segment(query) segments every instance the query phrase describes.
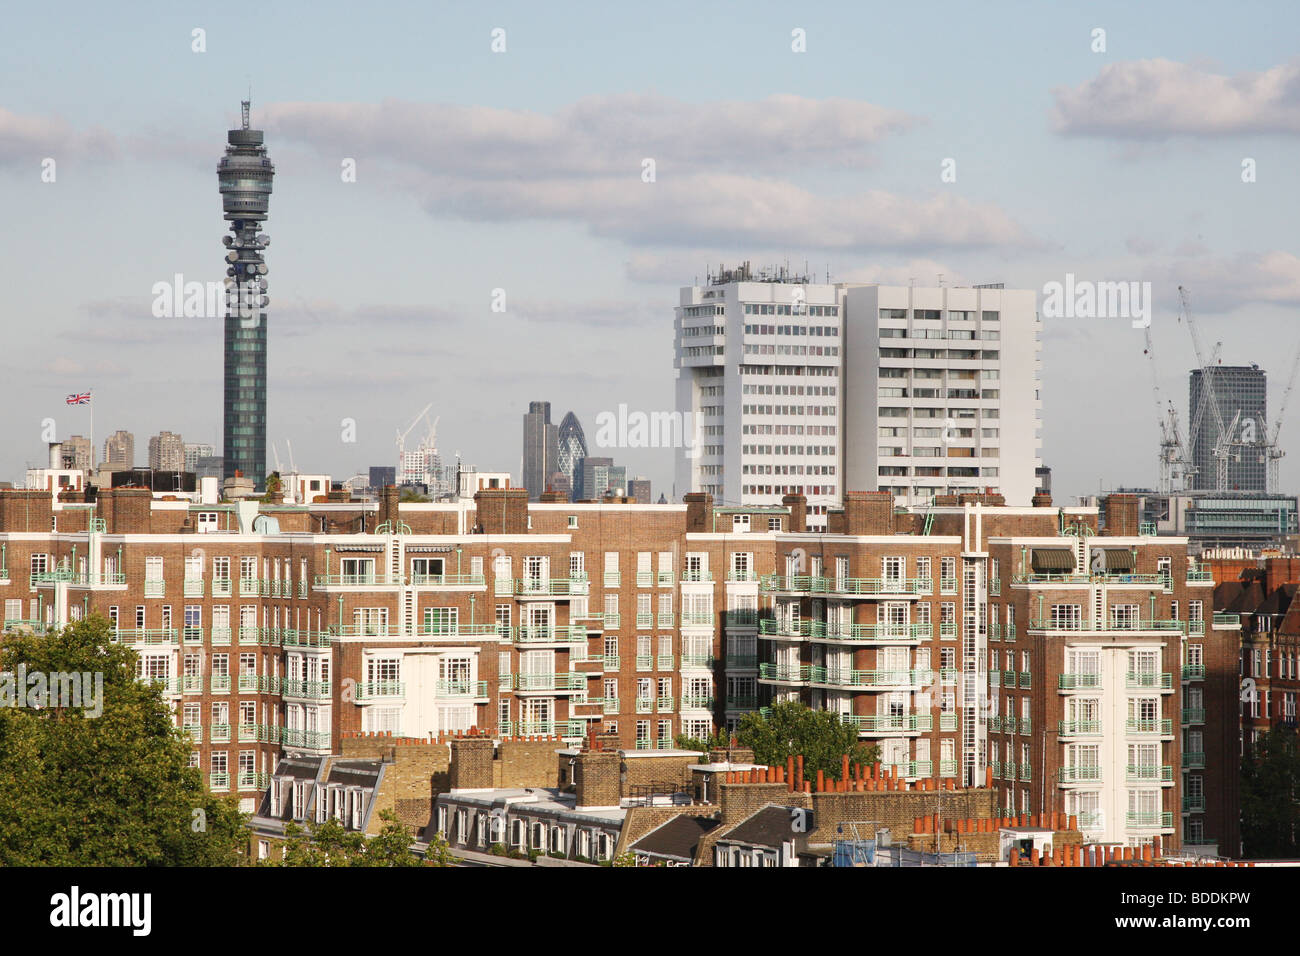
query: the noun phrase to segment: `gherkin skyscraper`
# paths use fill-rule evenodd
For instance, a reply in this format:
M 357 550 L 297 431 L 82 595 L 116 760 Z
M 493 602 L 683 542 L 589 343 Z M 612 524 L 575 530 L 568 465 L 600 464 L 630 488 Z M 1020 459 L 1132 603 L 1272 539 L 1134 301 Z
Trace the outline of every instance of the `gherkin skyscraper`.
M 228 130 L 226 149 L 217 170 L 224 215 L 232 234 L 222 238 L 227 248 L 226 313 L 224 320 L 223 476 L 230 479 L 238 472 L 254 481 L 258 490 L 263 490 L 266 473 L 267 295 L 267 269 L 262 252 L 271 240 L 259 232 L 268 214 L 274 169 L 263 143 L 263 131 L 250 128 L 250 101 L 241 102 L 241 128 Z

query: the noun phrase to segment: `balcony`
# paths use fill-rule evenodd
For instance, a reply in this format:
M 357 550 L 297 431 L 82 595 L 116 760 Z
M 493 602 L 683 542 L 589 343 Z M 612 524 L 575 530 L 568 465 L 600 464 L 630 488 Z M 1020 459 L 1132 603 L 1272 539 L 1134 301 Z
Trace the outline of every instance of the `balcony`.
M 1131 718 L 1126 721 L 1126 733 L 1132 735 L 1157 735 L 1172 736 L 1172 721 L 1168 719 L 1135 719 Z
M 530 625 L 520 625 L 512 629 L 513 642 L 525 644 L 546 643 L 571 643 L 580 641 L 586 642 L 586 628 L 579 625 L 536 626 Z
M 435 694 L 439 697 L 453 697 L 486 698 L 488 694 L 487 681 L 455 680 L 438 680 L 435 684 Z M 585 677 L 581 675 L 572 675 L 583 679 L 582 685 L 585 689 Z
M 620 572 L 616 571 L 605 571 L 603 575 L 603 586 L 606 588 L 619 588 L 621 585 L 621 579 Z
M 958 761 L 954 760 L 939 760 L 939 777 L 954 777 L 958 775 Z
M 1143 765 L 1127 765 L 1126 770 L 1126 778 L 1128 782 L 1150 782 L 1173 783 L 1173 769 L 1171 765 Z
M 238 740 L 242 743 L 280 743 L 281 736 L 279 727 L 261 724 L 241 724 L 238 729 Z
M 239 580 L 239 595 L 242 597 L 256 597 L 260 594 L 258 578 L 253 577 L 241 577 Z
M 637 655 L 635 658 L 635 669 L 639 671 L 649 671 L 654 669 L 654 657 L 651 655 Z
M 112 639 L 121 643 L 153 645 L 178 643 L 178 632 L 173 628 L 162 628 L 154 629 L 138 628 L 136 629 L 121 629 L 113 633 Z
M 1182 801 L 1182 812 L 1186 813 L 1195 812 L 1204 812 L 1206 808 L 1206 803 L 1204 795 L 1192 795 L 1184 794 Z
M 144 583 L 144 596 L 147 598 L 160 598 L 165 597 L 165 581 L 159 580 L 146 580 Z
M 330 731 L 312 731 L 286 727 L 281 729 L 282 739 L 282 745 L 286 748 L 293 748 L 319 750 L 329 750 L 332 745 Z
M 706 710 L 711 711 L 714 706 L 714 698 L 711 696 L 697 695 L 684 695 L 681 700 L 681 706 L 682 710 Z
M 1128 620 L 1095 621 L 1091 622 L 1070 618 L 1031 617 L 1029 629 L 1051 633 L 1088 633 L 1092 634 L 1158 632 L 1184 631 L 1185 622 L 1178 620 L 1136 618 Z
M 805 620 L 785 620 L 765 618 L 759 622 L 759 634 L 764 636 L 836 642 L 889 643 L 925 641 L 931 637 L 931 625 L 916 623 L 854 624 Z
M 684 611 L 681 615 L 681 624 L 684 626 L 713 626 L 715 619 L 712 611 Z
M 314 575 L 313 580 L 313 589 L 324 590 L 334 588 L 387 588 L 403 586 L 406 580 L 404 575 L 365 573 L 361 574 L 336 574 Z M 258 592 L 269 591 L 269 581 L 262 581 Z M 245 579 L 241 579 L 241 595 L 244 594 Z
M 190 724 L 184 725 L 180 728 L 181 732 L 189 736 L 193 743 L 198 744 L 202 742 L 203 734 L 203 729 L 201 724 Z
M 229 578 L 214 578 L 212 580 L 212 597 L 229 597 L 233 595 L 233 581 Z
M 193 674 L 183 675 L 179 678 L 181 691 L 183 693 L 202 693 L 204 688 L 204 679 L 201 675 Z
M 674 625 L 674 614 L 671 612 L 659 612 L 657 615 L 657 626 L 662 629 L 671 629 Z
M 726 581 L 730 583 L 736 583 L 757 582 L 760 576 L 755 572 L 747 570 L 732 570 L 727 573 Z
M 1015 671 L 1004 671 L 1002 674 L 1002 683 L 1004 688 L 1013 689 L 1016 687 L 1016 681 L 1017 675 Z
M 1058 676 L 1058 690 L 1067 690 L 1095 689 L 1101 687 L 1101 675 L 1084 673 L 1064 673 Z
M 239 675 L 237 686 L 240 693 L 249 694 L 281 694 L 281 678 L 271 676 Z
M 1217 629 L 1240 629 L 1240 614 L 1236 613 L 1222 612 L 1215 612 L 1213 615 L 1213 627 Z
M 211 743 L 228 743 L 231 739 L 231 728 L 229 724 L 224 723 L 214 724 L 209 726 L 209 739 Z
M 732 627 L 752 627 L 758 624 L 758 613 L 756 609 L 737 609 L 723 611 L 723 621 L 725 626 Z
M 185 578 L 183 582 L 183 595 L 186 597 L 203 597 L 205 592 L 204 583 L 203 578 Z
M 327 681 L 319 681 L 295 679 L 285 679 L 282 683 L 282 696 L 289 697 L 322 700 L 330 699 L 332 695 L 331 683 Z
M 499 633 L 498 625 L 492 624 L 472 624 L 446 621 L 434 623 L 426 623 L 416 628 L 415 632 L 422 636 L 445 637 L 451 639 L 460 639 L 474 637 L 484 637 Z
M 1156 673 L 1152 672 L 1127 672 L 1126 677 L 1126 688 L 1131 689 L 1142 689 L 1149 688 L 1163 690 L 1172 690 L 1172 675 L 1167 672 Z
M 872 689 L 881 688 L 918 688 L 930 683 L 934 672 L 927 670 L 836 670 L 822 666 L 798 665 L 760 664 L 759 669 L 759 679 L 791 683 Z
M 486 576 L 482 574 L 412 574 L 409 579 L 412 587 L 466 588 L 486 587 Z
M 1214 578 L 1211 571 L 1202 567 L 1191 567 L 1187 572 L 1187 584 L 1202 583 L 1213 583 Z
M 238 775 L 238 786 L 240 791 L 263 791 L 269 788 L 270 780 L 270 774 L 265 772 L 241 771 Z
M 650 612 L 638 612 L 636 615 L 636 628 L 651 628 L 654 624 L 654 614 Z
M 692 653 L 681 655 L 681 667 L 684 669 L 690 668 L 699 669 L 712 669 L 715 663 L 715 659 L 710 654 L 698 654 Z M 663 662 L 664 658 L 660 657 L 660 669 L 671 669 L 671 665 L 665 667 Z
M 1126 816 L 1126 826 L 1130 828 L 1139 829 L 1157 828 L 1162 829 L 1169 829 L 1173 827 L 1173 813 L 1156 811 L 1127 811 Z
M 390 699 L 403 698 L 405 694 L 405 686 L 403 682 L 395 681 L 374 681 L 355 684 L 355 700 L 358 704 L 363 703 L 370 703 L 377 699 Z
M 955 622 L 941 622 L 939 626 L 939 633 L 940 639 L 955 639 L 957 636 L 957 626 Z
M 959 671 L 954 668 L 941 668 L 939 672 L 939 677 L 941 686 L 956 686 L 959 676 Z
M 210 636 L 211 643 L 215 645 L 230 645 L 232 642 L 232 628 L 229 626 L 215 626 L 211 629 Z
M 866 597 L 918 595 L 931 592 L 932 582 L 927 578 L 848 578 L 800 575 L 792 576 L 769 575 L 760 578 L 760 587 L 763 591 L 805 594 L 829 594 Z
M 1058 771 L 1058 781 L 1062 784 L 1091 783 L 1102 780 L 1102 767 L 1093 765 L 1068 765 L 1061 767 Z
M 728 654 L 725 659 L 725 665 L 727 669 L 756 668 L 758 663 L 756 655 L 742 655 Z
M 930 714 L 868 715 L 858 715 L 842 714 L 841 719 L 844 723 L 855 726 L 861 735 L 886 735 L 900 733 L 908 733 L 929 732 L 932 728 L 933 720 Z
M 637 697 L 635 703 L 635 712 L 639 714 L 647 714 L 653 712 L 653 698 L 643 697 Z
M 654 578 L 653 572 L 649 571 L 636 571 L 636 586 L 639 588 L 648 588 L 653 586 Z
M 1203 680 L 1205 676 L 1205 669 L 1204 665 L 1197 664 L 1195 665 L 1184 665 L 1182 668 L 1182 681 Z
M 657 574 L 657 585 L 660 587 L 672 587 L 675 582 L 675 576 L 671 570 L 660 570 Z
M 316 631 L 308 629 L 295 629 L 285 628 L 278 632 L 278 639 L 273 643 L 282 643 L 284 647 L 299 647 L 322 648 L 332 646 L 334 635 L 327 631 Z M 269 633 L 269 628 L 263 632 L 264 636 Z
M 657 702 L 656 709 L 658 713 L 671 713 L 674 709 L 674 697 L 658 697 Z
M 223 792 L 230 790 L 230 774 L 227 772 L 213 772 L 209 774 L 209 790 L 216 792 Z
M 621 659 L 619 655 L 615 654 L 607 654 L 603 656 L 602 668 L 604 672 L 618 672 L 621 668 Z
M 1022 782 L 1032 782 L 1032 765 L 1028 763 L 1021 763 L 1019 766 L 1018 780 Z
M 713 579 L 711 572 L 707 570 L 700 570 L 684 570 L 681 579 L 681 583 L 690 583 L 711 582 Z
M 515 688 L 521 691 L 564 691 L 585 690 L 587 678 L 585 674 L 574 672 L 560 672 L 558 673 L 528 674 L 516 674 L 513 679 Z M 486 696 L 486 692 L 476 696 Z
M 955 594 L 957 589 L 957 579 L 954 577 L 941 577 L 940 582 L 940 588 L 941 594 Z
M 1079 721 L 1058 721 L 1058 735 L 1064 737 L 1096 736 L 1102 734 L 1102 721 L 1088 720 Z
M 1204 708 L 1183 708 L 1181 711 L 1181 723 L 1184 725 L 1196 725 L 1205 723 L 1206 712 Z
M 229 693 L 232 685 L 232 680 L 230 675 L 214 675 L 209 678 L 210 691 L 213 693 Z
M 1205 765 L 1205 753 L 1185 751 L 1182 755 L 1182 765 L 1183 769 L 1204 769 Z
M 1031 673 L 1023 671 L 1018 674 L 1018 683 L 1019 689 L 1026 690 L 1031 689 L 1032 683 Z
M 940 732 L 953 732 L 957 730 L 958 721 L 956 713 L 940 713 Z
M 603 699 L 603 713 L 608 714 L 618 714 L 620 711 L 620 699 L 616 697 L 608 697 Z
M 737 711 L 753 711 L 757 706 L 757 696 L 753 695 L 732 695 L 727 698 L 726 702 L 725 709 Z

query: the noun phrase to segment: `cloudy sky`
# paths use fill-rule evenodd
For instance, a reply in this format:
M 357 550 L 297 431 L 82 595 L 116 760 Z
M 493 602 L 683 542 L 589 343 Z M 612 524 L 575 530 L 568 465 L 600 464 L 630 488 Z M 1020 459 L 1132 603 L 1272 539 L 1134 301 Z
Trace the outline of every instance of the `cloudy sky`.
M 219 445 L 222 362 L 219 320 L 152 317 L 152 286 L 162 280 L 220 280 L 225 265 L 215 167 L 248 86 L 277 171 L 269 222 L 270 442 L 292 442 L 298 467 L 342 476 L 394 461 L 394 432 L 433 401 L 443 455 L 517 473 L 527 401 L 550 399 L 556 421 L 572 408 L 594 438 L 596 414 L 622 404 L 648 411 L 673 408 L 672 313 L 678 289 L 719 263 L 803 263 L 835 280 L 1007 285 L 1035 289 L 1066 278 L 1151 282 L 1156 359 L 1163 393 L 1184 406 L 1193 350 L 1174 290 L 1185 284 L 1204 338 L 1230 364 L 1257 362 L 1270 372 L 1270 412 L 1276 413 L 1299 339 L 1300 271 L 1294 213 L 1300 199 L 1300 9 L 1293 4 L 795 3 L 322 3 L 246 6 L 176 3 L 22 5 L 8 12 L 0 46 L 0 194 L 8 223 L 0 238 L 6 295 L 0 478 L 17 480 L 42 454 L 42 419 L 54 418 L 60 437 L 90 429 L 90 411 L 65 407 L 66 394 L 93 388 L 96 442 L 118 427 L 134 431 L 140 460 L 149 436 L 164 428 Z M 1043 319 L 1043 460 L 1054 468 L 1057 498 L 1155 481 L 1157 417 L 1142 332 L 1125 319 Z M 648 448 L 615 455 L 671 492 L 669 454 Z M 1300 477 L 1300 448 L 1282 466 L 1288 491 Z M 1281 441 L 1300 442 L 1298 398 Z M 356 420 L 356 442 L 343 442 L 342 419 Z M 505 313 L 492 311 L 494 290 L 505 290 Z M 642 181 L 644 159 L 654 159 L 655 182 Z

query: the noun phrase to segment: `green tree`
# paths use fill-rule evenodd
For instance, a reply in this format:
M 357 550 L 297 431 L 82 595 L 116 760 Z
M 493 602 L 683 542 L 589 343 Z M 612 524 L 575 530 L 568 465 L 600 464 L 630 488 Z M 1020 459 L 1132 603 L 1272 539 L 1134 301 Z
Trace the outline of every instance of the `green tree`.
M 1300 751 L 1295 730 L 1276 729 L 1262 734 L 1242 759 L 1241 780 L 1241 806 L 1242 834 L 1245 856 L 1253 858 L 1295 857 L 1300 853 Z
M 383 825 L 378 834 L 368 838 L 363 833 L 346 829 L 338 819 L 331 818 L 309 829 L 295 823 L 287 824 L 283 856 L 277 865 L 297 867 L 402 867 L 423 865 L 421 861 L 412 851 L 413 838 L 410 829 L 400 822 L 393 810 L 387 809 L 379 813 Z
M 200 770 L 188 766 L 192 746 L 177 732 L 160 687 L 136 680 L 137 654 L 131 649 L 110 641 L 110 622 L 97 615 L 46 634 L 5 633 L 0 651 L 0 670 L 9 673 L 84 673 L 103 680 L 97 717 L 94 706 L 0 707 L 0 861 L 4 865 L 138 866 L 143 865 L 220 866 L 242 863 L 249 838 L 234 797 L 216 797 L 205 788 Z
M 265 482 L 266 492 L 259 500 L 263 503 L 281 503 L 283 498 L 283 485 L 281 477 L 278 471 L 270 473 L 267 477 Z
M 729 745 L 729 738 L 724 728 L 717 728 L 709 738 L 696 738 L 683 734 L 676 735 L 674 742 L 675 746 L 684 750 L 693 750 L 706 753 L 711 749 L 724 748 Z
M 411 488 L 404 488 L 401 492 L 399 501 L 405 503 L 427 503 L 431 500 L 428 496 L 423 495 Z
M 866 745 L 859 741 L 856 727 L 842 722 L 838 715 L 828 711 L 813 710 L 801 702 L 784 702 L 773 704 L 767 717 L 755 711 L 742 717 L 736 733 L 739 743 L 754 750 L 756 763 L 772 766 L 786 764 L 789 756 L 803 756 L 805 777 L 813 779 L 820 768 L 828 778 L 838 779 L 841 773 L 843 755 L 848 754 L 851 763 L 871 764 L 879 759 L 879 747 Z

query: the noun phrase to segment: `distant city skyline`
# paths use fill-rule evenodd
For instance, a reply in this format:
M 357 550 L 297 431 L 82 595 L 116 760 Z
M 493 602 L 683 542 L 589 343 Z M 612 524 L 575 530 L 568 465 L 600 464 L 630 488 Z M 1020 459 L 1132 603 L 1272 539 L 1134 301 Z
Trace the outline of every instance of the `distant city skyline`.
M 9 82 L 0 105 L 0 176 L 11 217 L 25 225 L 0 240 L 16 274 L 7 347 L 20 356 L 0 433 L 0 477 L 20 482 L 25 465 L 45 460 L 44 421 L 53 418 L 57 437 L 88 436 L 100 450 L 107 427 L 145 436 L 167 429 L 222 448 L 221 320 L 154 317 L 151 288 L 174 279 L 221 281 L 212 170 L 251 81 L 254 116 L 276 158 L 275 269 L 267 359 L 268 445 L 291 440 L 300 468 L 342 479 L 392 459 L 392 432 L 408 409 L 433 399 L 444 458 L 516 473 L 519 413 L 538 394 L 588 424 L 622 404 L 646 414 L 673 410 L 672 314 L 677 292 L 723 262 L 792 263 L 832 280 L 951 286 L 995 282 L 1035 291 L 1067 277 L 1152 283 L 1152 328 L 1163 392 L 1181 399 L 1194 361 L 1175 292 L 1184 283 L 1207 341 L 1221 341 L 1224 365 L 1258 364 L 1271 375 L 1277 409 L 1297 337 L 1300 271 L 1287 211 L 1300 202 L 1300 185 L 1288 172 L 1300 124 L 1300 106 L 1282 95 L 1300 76 L 1293 48 L 1300 11 L 1281 4 L 1254 18 L 1172 3 L 1096 5 L 1087 12 L 1023 5 L 1006 17 L 956 3 L 880 12 L 843 4 L 805 11 L 763 2 L 735 11 L 669 3 L 652 19 L 638 9 L 589 6 L 562 18 L 525 4 L 431 10 L 401 2 L 357 21 L 353 7 L 324 1 L 310 20 L 267 6 L 253 32 L 238 11 L 159 9 L 129 27 L 114 10 L 87 3 L 15 9 L 7 22 Z M 1061 502 L 1103 487 L 1155 485 L 1159 434 L 1142 334 L 1123 319 L 1043 318 L 1042 454 Z M 613 449 L 618 464 L 674 497 L 671 450 Z M 1290 420 L 1282 427 L 1282 491 L 1297 489 L 1300 430 Z M 120 233 L 143 209 L 166 212 L 125 247 Z M 337 59 L 337 23 L 349 22 L 349 62 Z M 93 389 L 93 409 L 65 406 L 67 393 Z M 506 30 L 507 52 L 491 52 L 492 29 Z M 915 57 L 918 36 L 927 37 L 926 67 Z M 205 51 L 191 49 L 194 28 L 205 30 Z M 792 49 L 793 30 L 806 35 L 806 54 Z

